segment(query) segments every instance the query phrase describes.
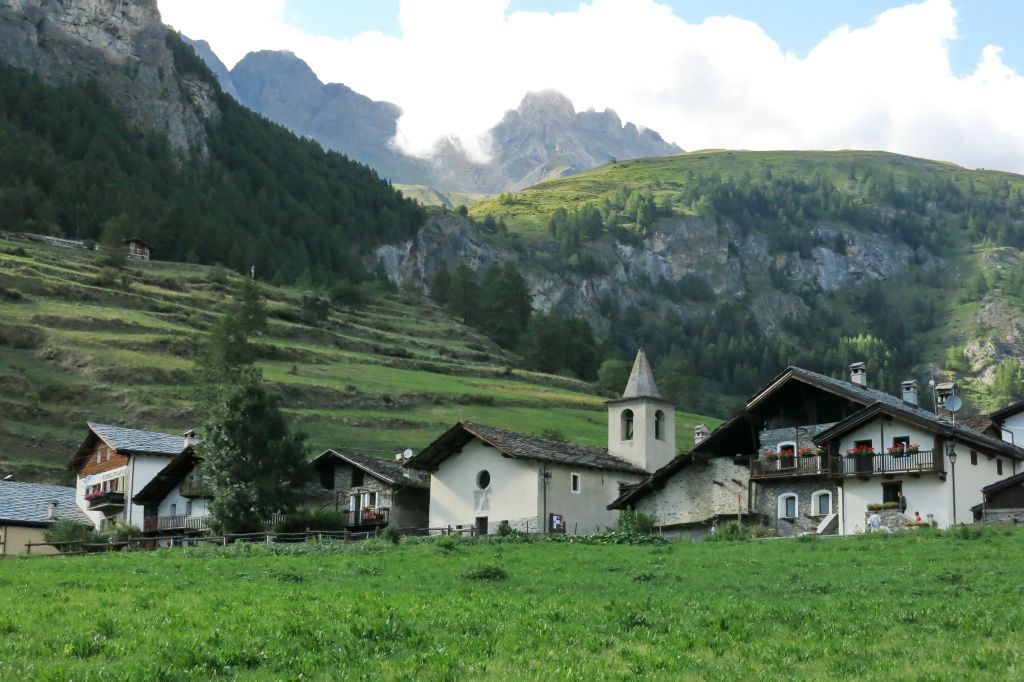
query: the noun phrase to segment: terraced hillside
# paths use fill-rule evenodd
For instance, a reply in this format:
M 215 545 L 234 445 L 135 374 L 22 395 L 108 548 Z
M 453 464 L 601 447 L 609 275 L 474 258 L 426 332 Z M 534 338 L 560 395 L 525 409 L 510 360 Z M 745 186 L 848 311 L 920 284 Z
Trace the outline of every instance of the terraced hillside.
M 67 480 L 63 468 L 84 433 L 86 419 L 180 432 L 197 423 L 192 404 L 191 370 L 196 349 L 233 290 L 236 277 L 218 268 L 153 261 L 134 262 L 111 282 L 93 252 L 39 245 L 0 237 L 0 463 L 23 480 Z M 315 327 L 301 322 L 299 290 L 263 286 L 271 316 L 268 334 L 258 340 L 260 369 L 282 394 L 297 427 L 308 433 L 314 451 L 333 445 L 389 457 L 405 448 L 419 449 L 457 420 L 470 419 L 532 433 L 555 428 L 574 441 L 603 444 L 607 430 L 602 400 L 590 385 L 570 379 L 515 370 L 515 360 L 478 333 L 451 321 L 444 312 L 417 294 L 379 292 L 365 307 L 332 307 L 329 318 Z M 677 430 L 686 438 L 695 423 L 714 420 L 681 413 Z

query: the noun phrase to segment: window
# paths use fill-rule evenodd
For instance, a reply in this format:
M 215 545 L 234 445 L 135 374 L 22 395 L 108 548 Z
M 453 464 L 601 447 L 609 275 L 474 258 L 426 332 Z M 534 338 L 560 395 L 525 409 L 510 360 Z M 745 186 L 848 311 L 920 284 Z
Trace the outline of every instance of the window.
M 970 453 L 970 460 L 971 464 L 976 466 L 978 464 L 978 460 L 977 453 L 975 450 L 971 450 Z
M 1003 475 L 1003 467 L 1001 458 L 996 460 L 997 470 L 997 475 Z
M 581 493 L 581 475 L 576 473 L 570 474 L 571 484 L 571 492 L 576 493 Z
M 478 474 L 476 478 L 476 482 L 479 489 L 483 490 L 488 488 L 491 480 L 491 476 L 487 470 L 481 470 Z
M 192 514 L 192 502 L 191 500 L 187 500 L 185 504 L 185 515 L 187 516 L 191 516 Z
M 632 410 L 627 409 L 622 412 L 621 421 L 622 419 L 621 428 L 621 440 L 633 440 L 633 426 L 634 416 Z
M 319 469 L 320 482 L 322 489 L 331 490 L 335 488 L 334 471 L 333 463 L 331 464 L 322 465 Z
M 96 464 L 100 464 L 102 460 L 102 448 L 98 448 L 96 452 Z
M 665 413 L 661 410 L 657 410 L 655 414 L 655 438 L 659 440 L 665 440 Z
M 899 495 L 902 491 L 902 482 L 895 482 L 891 483 L 882 483 L 882 502 L 899 502 Z
M 798 503 L 798 496 L 793 493 L 786 493 L 778 497 L 778 517 L 785 519 L 794 519 L 797 517 Z
M 361 495 L 361 505 L 363 509 L 370 508 L 376 508 L 377 504 L 377 492 L 363 492 Z
M 819 490 L 812 494 L 812 499 L 811 503 L 812 515 L 821 516 L 825 516 L 832 513 L 832 497 L 831 492 L 824 490 Z
M 795 455 L 796 449 L 796 442 L 785 442 L 779 444 L 778 449 L 779 454 L 784 457 L 791 457 Z
M 360 469 L 352 467 L 351 474 L 351 485 L 355 487 L 364 485 L 364 472 Z
M 105 461 L 109 462 L 111 459 L 111 449 L 109 448 L 104 448 L 105 452 Z
M 899 437 L 894 437 L 892 440 L 892 444 L 894 447 L 898 447 L 903 450 L 907 449 L 910 443 L 910 439 L 909 436 L 901 436 Z
M 171 503 L 170 508 L 170 515 L 172 516 L 176 515 L 177 511 L 176 503 Z

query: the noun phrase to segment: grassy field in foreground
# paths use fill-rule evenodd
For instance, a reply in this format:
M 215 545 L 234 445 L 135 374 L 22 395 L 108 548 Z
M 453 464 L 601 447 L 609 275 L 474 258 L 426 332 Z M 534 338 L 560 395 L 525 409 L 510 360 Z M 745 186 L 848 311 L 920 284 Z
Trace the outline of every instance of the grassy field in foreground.
M 95 252 L 43 246 L 0 236 L 0 464 L 23 480 L 67 482 L 66 464 L 85 434 L 86 420 L 180 433 L 197 424 L 192 391 L 192 370 L 195 353 L 238 283 L 239 277 L 210 267 L 157 261 L 130 263 L 124 273 L 125 285 L 105 283 Z M 388 457 L 407 448 L 421 449 L 458 420 L 476 420 L 534 434 L 556 428 L 572 441 L 596 445 L 606 442 L 607 430 L 603 399 L 592 385 L 574 379 L 513 369 L 517 360 L 478 332 L 457 323 L 429 300 L 414 292 L 374 291 L 364 306 L 333 305 L 327 318 L 307 325 L 300 315 L 301 290 L 260 284 L 269 307 L 269 329 L 257 341 L 263 375 L 284 397 L 284 406 L 297 427 L 309 435 L 311 455 L 333 446 Z M 719 421 L 681 412 L 677 416 L 680 449 L 692 443 L 692 426 L 703 421 L 713 428 Z
M 0 561 L 0 678 L 43 680 L 155 680 L 237 676 L 246 679 L 751 679 L 1004 680 L 1024 677 L 1024 563 L 1024 532 L 1008 528 L 968 530 L 964 534 L 914 533 L 829 539 L 677 544 L 662 546 L 602 546 L 541 542 L 529 544 L 380 544 L 376 541 L 303 556 L 268 556 L 259 544 L 248 557 L 187 556 L 184 550 L 74 558 L 34 558 Z M 506 580 L 483 580 L 497 571 L 507 571 Z M 288 546 L 293 551 L 315 551 L 316 547 Z

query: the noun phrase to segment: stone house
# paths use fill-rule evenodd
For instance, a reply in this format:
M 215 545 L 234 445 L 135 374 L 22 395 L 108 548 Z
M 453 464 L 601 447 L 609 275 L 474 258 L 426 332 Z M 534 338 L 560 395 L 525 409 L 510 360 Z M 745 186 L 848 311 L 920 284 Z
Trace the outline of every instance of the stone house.
M 1024 471 L 982 488 L 983 501 L 970 509 L 975 521 L 1011 521 L 1015 523 L 1024 523 Z
M 918 407 L 916 382 L 903 382 L 901 398 L 868 387 L 865 363 L 852 364 L 849 382 L 790 366 L 749 399 L 744 409 L 700 442 L 614 502 L 612 508 L 633 508 L 656 516 L 666 530 L 682 534 L 699 534 L 727 517 L 747 516 L 773 528 L 781 537 L 810 533 L 854 533 L 863 529 L 867 504 L 891 501 L 902 491 L 927 509 L 941 526 L 953 522 L 953 498 L 959 498 L 962 510 L 967 499 L 977 500 L 981 487 L 1013 472 L 1024 451 L 995 437 L 964 426 Z M 952 484 L 946 485 L 946 442 L 971 452 L 971 469 L 959 475 L 954 496 Z M 847 458 L 846 450 L 874 448 L 879 454 Z M 723 495 L 731 483 L 734 487 L 731 511 L 724 505 Z
M 92 522 L 76 504 L 76 489 L 70 487 L 2 480 L 0 484 L 0 556 L 23 554 L 26 550 L 26 543 L 44 542 L 44 532 L 56 522 L 66 519 L 91 526 Z M 57 554 L 57 548 L 47 546 L 32 549 L 32 554 Z
M 340 450 L 328 449 L 311 461 L 318 475 L 317 482 L 308 491 L 308 503 L 312 506 L 327 507 L 346 514 L 346 525 L 349 530 L 356 532 L 373 530 L 389 524 L 404 529 L 423 529 L 427 527 L 428 519 L 430 476 L 424 472 L 404 467 L 401 454 L 393 461 Z
M 407 466 L 429 472 L 431 478 L 429 524 L 433 528 L 472 528 L 482 534 L 495 532 L 504 521 L 516 529 L 531 532 L 589 533 L 616 526 L 618 512 L 607 507 L 627 488 L 636 484 L 672 459 L 675 452 L 675 417 L 673 404 L 660 398 L 646 354 L 639 351 L 622 398 L 607 402 L 608 438 L 607 448 L 551 441 L 505 429 L 468 422 L 457 423 L 409 461 Z

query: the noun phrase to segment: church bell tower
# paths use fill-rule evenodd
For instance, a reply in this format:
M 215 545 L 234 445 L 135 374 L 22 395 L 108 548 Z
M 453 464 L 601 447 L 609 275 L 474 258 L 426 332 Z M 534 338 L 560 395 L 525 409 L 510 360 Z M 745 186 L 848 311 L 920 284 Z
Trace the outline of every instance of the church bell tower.
M 639 349 L 628 382 L 621 398 L 607 402 L 608 410 L 608 452 L 649 472 L 657 470 L 669 462 L 675 455 L 675 417 L 673 404 L 661 397 L 656 385 L 650 364 L 644 351 Z

